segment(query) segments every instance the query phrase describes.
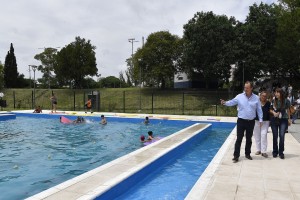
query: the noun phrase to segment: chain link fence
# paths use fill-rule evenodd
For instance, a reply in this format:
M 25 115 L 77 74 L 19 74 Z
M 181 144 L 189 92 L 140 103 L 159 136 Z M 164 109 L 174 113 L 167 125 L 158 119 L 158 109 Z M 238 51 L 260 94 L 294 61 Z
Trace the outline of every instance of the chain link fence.
M 27 89 L 7 89 L 2 92 L 6 95 L 2 98 L 6 101 L 7 107 L 3 108 L 3 110 L 24 110 L 33 109 L 37 106 L 41 106 L 43 110 L 51 110 L 52 107 L 50 98 L 54 93 L 58 101 L 57 110 L 81 111 L 85 111 L 85 103 L 89 97 L 92 99 L 92 103 L 93 111 L 102 112 L 142 113 L 153 114 L 190 115 L 223 116 L 236 116 L 237 111 L 235 107 L 220 106 L 220 99 L 232 99 L 237 93 L 222 91 L 181 90 L 139 89 L 110 89 L 92 90 L 48 89 L 39 89 L 33 90 Z

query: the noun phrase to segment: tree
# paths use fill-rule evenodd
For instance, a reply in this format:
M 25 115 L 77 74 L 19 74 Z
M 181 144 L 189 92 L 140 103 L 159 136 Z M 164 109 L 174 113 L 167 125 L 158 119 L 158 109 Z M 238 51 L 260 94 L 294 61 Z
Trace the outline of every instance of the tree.
M 26 79 L 25 78 L 24 74 L 20 74 L 19 76 L 18 74 L 17 83 L 17 87 L 20 88 L 28 88 L 30 85 L 30 81 L 32 80 Z
M 76 37 L 74 42 L 71 43 L 65 47 L 60 50 L 57 54 L 57 62 L 54 66 L 54 71 L 58 80 L 61 85 L 70 84 L 74 86 L 72 87 L 78 88 L 82 88 L 84 79 L 88 75 L 93 76 L 97 75 L 97 71 L 98 71 L 96 62 L 95 51 L 96 47 L 91 44 L 90 40 L 81 39 L 80 37 Z
M 120 74 L 119 75 L 120 87 L 127 87 L 127 85 L 126 81 L 124 77 L 124 73 L 122 71 L 118 73 Z
M 101 87 L 108 88 L 119 88 L 120 86 L 120 80 L 117 78 L 113 76 L 109 76 L 105 78 L 102 78 L 100 81 L 100 83 Z
M 188 23 L 184 25 L 183 47 L 182 64 L 182 69 L 181 70 L 187 73 L 190 78 L 195 73 L 199 74 L 201 78 L 205 80 L 207 89 L 209 83 L 212 79 L 220 81 L 228 81 L 230 74 L 230 69 L 235 60 L 234 46 L 235 32 L 234 28 L 236 21 L 233 17 L 229 18 L 224 15 L 219 16 L 214 14 L 213 12 L 197 12 L 194 16 Z
M 7 54 L 5 59 L 4 70 L 4 79 L 5 87 L 8 88 L 16 88 L 18 85 L 18 79 L 19 73 L 18 75 L 16 59 L 14 52 L 13 44 L 11 43 L 10 49 Z
M 238 67 L 235 73 L 235 80 L 239 82 L 241 87 L 243 87 L 242 77 L 244 74 L 244 81 L 248 80 L 252 81 L 262 76 L 264 76 L 270 73 L 272 74 L 277 73 L 280 67 L 278 64 L 278 59 L 275 53 L 275 46 L 277 34 L 278 9 L 275 4 L 267 5 L 269 4 L 260 3 L 260 5 L 254 4 L 249 8 L 249 13 L 244 24 L 240 23 L 236 26 L 237 36 L 237 42 L 238 48 L 237 59 Z
M 54 70 L 54 66 L 56 63 L 56 59 L 57 49 L 55 48 L 45 48 L 43 52 L 34 56 L 35 59 L 40 61 L 42 64 L 43 65 L 38 66 L 38 70 L 42 72 L 43 74 L 42 78 L 38 80 L 41 83 L 42 87 L 46 87 L 50 88 L 52 84 L 53 85 L 56 85 L 56 81 L 52 74 L 52 73 Z
M 133 86 L 131 79 L 132 75 L 131 77 L 131 74 L 129 70 L 126 70 L 125 72 L 127 79 L 126 83 L 128 87 L 129 87 Z
M 159 86 L 162 88 L 169 87 L 173 86 L 174 75 L 178 70 L 178 60 L 181 54 L 181 40 L 178 36 L 170 34 L 168 31 L 161 31 L 150 34 L 143 48 L 138 49 L 133 59 L 134 66 L 133 70 L 134 76 L 134 80 L 143 82 L 149 86 Z
M 288 72 L 292 75 L 296 76 L 300 78 L 300 0 L 281 0 L 280 3 L 281 9 L 280 16 L 278 22 L 278 36 L 276 42 L 276 49 L 277 55 L 280 59 L 282 67 L 282 74 Z
M 1 90 L 4 86 L 4 67 L 2 63 L 1 62 L 0 60 L 0 88 Z
M 86 77 L 83 82 L 83 86 L 82 84 L 83 88 L 93 89 L 91 88 L 98 88 L 98 84 L 94 79 L 90 77 Z
M 126 58 L 126 62 L 128 67 L 126 71 L 125 72 L 127 79 L 127 85 L 129 86 L 133 86 L 133 85 L 137 86 L 138 82 L 138 80 L 135 75 L 134 72 L 134 67 L 132 63 L 132 59 L 131 57 L 127 59 Z

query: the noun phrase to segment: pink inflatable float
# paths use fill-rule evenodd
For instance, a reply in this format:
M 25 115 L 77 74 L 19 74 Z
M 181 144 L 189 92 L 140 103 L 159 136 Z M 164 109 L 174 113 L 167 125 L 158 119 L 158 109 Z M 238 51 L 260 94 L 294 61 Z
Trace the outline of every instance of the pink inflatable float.
M 63 116 L 60 117 L 60 122 L 65 124 L 69 124 L 73 122 L 73 121 Z

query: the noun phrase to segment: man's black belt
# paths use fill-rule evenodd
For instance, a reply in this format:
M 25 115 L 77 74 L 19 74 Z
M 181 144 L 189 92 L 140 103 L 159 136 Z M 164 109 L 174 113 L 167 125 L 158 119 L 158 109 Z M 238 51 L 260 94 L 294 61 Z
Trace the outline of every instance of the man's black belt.
M 249 119 L 237 118 L 241 120 L 251 122 L 249 121 L 254 121 L 256 119 Z

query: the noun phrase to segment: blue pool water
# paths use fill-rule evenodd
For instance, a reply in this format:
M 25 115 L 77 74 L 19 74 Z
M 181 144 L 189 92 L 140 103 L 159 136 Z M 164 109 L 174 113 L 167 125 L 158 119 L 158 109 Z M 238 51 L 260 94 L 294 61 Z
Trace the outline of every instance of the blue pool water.
M 99 166 L 135 150 L 143 147 L 139 140 L 141 134 L 147 135 L 148 130 L 152 130 L 155 135 L 166 136 L 191 125 L 195 122 L 178 122 L 163 120 L 152 120 L 150 125 L 145 125 L 141 123 L 143 119 L 126 119 L 108 118 L 108 124 L 104 126 L 99 124 L 99 118 L 87 118 L 89 123 L 77 125 L 66 125 L 59 123 L 59 116 L 52 116 L 42 115 L 38 118 L 30 117 L 24 117 L 18 114 L 16 120 L 0 121 L 0 199 L 8 199 L 10 200 L 26 198 Z
M 230 124 L 224 127 L 211 127 L 196 136 L 182 147 L 169 155 L 164 159 L 168 162 L 163 162 L 157 161 L 151 168 L 149 174 L 149 169 L 145 169 L 144 172 L 139 175 L 140 181 L 137 181 L 127 192 L 116 198 L 108 192 L 105 196 L 96 198 L 99 199 L 104 199 L 109 196 L 119 200 L 127 199 L 136 200 L 140 200 L 153 199 L 157 200 L 164 199 L 184 199 L 203 172 L 211 161 L 230 133 L 233 128 L 234 124 Z M 119 190 L 117 185 L 115 191 Z M 135 181 L 139 179 L 135 177 Z

